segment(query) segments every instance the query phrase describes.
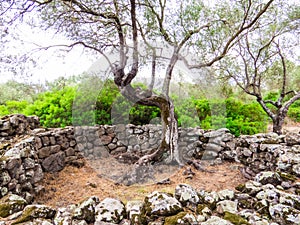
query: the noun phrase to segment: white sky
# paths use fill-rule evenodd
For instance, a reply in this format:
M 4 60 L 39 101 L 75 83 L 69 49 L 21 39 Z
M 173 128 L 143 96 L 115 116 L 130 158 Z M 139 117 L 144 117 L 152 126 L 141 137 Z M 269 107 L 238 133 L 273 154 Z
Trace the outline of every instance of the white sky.
M 61 36 L 50 31 L 45 31 L 31 28 L 27 25 L 21 24 L 14 30 L 9 30 L 9 32 L 17 32 L 20 36 L 22 43 L 14 41 L 5 47 L 5 51 L 1 54 L 13 54 L 18 55 L 29 54 L 38 64 L 36 68 L 30 70 L 31 76 L 30 81 L 34 83 L 43 83 L 46 81 L 51 81 L 61 76 L 68 76 L 81 74 L 89 69 L 94 60 L 91 56 L 85 53 L 83 48 L 79 46 L 75 47 L 70 52 L 60 51 L 62 52 L 56 51 L 60 48 L 53 48 L 46 50 L 37 50 L 39 46 L 43 47 L 62 44 L 68 44 L 67 40 Z M 18 78 L 9 73 L 4 74 L 1 70 L 0 82 L 4 82 L 10 79 L 25 79 L 23 78 Z

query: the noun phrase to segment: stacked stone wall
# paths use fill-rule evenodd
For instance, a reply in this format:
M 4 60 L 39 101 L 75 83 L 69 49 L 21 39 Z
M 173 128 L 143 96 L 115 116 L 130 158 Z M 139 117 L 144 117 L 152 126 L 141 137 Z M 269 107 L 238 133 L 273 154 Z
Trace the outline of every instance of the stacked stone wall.
M 27 133 L 34 129 L 38 128 L 40 124 L 39 125 L 39 121 L 38 117 L 34 116 L 27 117 L 23 115 L 19 114 L 15 114 L 17 115 L 13 115 L 2 117 L 0 120 L 0 140 L 3 140 L 4 138 L 9 139 L 17 135 L 22 135 Z

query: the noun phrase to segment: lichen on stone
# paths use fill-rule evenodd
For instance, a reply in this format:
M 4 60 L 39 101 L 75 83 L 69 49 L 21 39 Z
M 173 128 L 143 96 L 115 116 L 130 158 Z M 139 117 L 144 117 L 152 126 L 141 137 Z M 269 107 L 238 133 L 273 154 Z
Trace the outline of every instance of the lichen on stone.
M 224 219 L 229 221 L 235 225 L 250 225 L 252 224 L 248 223 L 248 221 L 239 215 L 232 213 L 226 211 L 224 215 Z
M 165 219 L 164 225 L 175 225 L 179 224 L 178 221 L 179 220 L 181 220 L 185 215 L 186 217 L 187 212 L 181 212 L 176 215 L 167 217 Z

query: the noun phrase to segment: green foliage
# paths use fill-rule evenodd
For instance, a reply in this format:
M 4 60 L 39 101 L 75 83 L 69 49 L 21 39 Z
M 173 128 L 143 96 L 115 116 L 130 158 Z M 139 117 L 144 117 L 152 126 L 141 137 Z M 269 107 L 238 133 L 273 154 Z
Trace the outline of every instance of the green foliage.
M 153 119 L 160 117 L 160 111 L 158 107 L 150 106 L 144 106 L 136 104 L 130 109 L 129 114 L 129 123 L 136 125 L 142 125 L 146 124 L 153 123 Z
M 4 116 L 9 114 L 9 112 L 6 106 L 7 105 L 0 105 L 0 116 Z
M 176 99 L 176 95 L 175 97 L 175 112 L 178 119 L 178 125 L 182 127 L 192 127 L 199 126 L 199 120 L 195 106 L 193 99 Z
M 7 109 L 9 113 L 10 114 L 19 113 L 23 113 L 23 112 L 29 104 L 27 101 L 7 101 L 6 104 Z
M 292 120 L 296 122 L 300 122 L 300 100 L 297 101 L 293 104 L 290 106 L 288 113 L 288 117 L 292 119 Z
M 24 113 L 24 111 L 29 104 L 27 101 L 6 101 L 5 104 L 1 105 L 0 106 L 0 116 L 2 116 L 10 114 L 20 113 Z
M 75 87 L 66 87 L 62 89 L 54 91 L 49 91 L 39 95 L 36 101 L 25 110 L 25 114 L 30 115 L 35 115 L 39 117 L 41 125 L 45 127 L 64 127 L 72 124 L 72 106 L 75 93 Z
M 103 86 L 97 98 L 95 112 L 95 116 L 96 124 L 112 124 L 111 117 L 111 112 L 112 106 L 114 102 L 119 95 L 119 91 L 117 87 L 113 82 L 114 81 L 107 81 Z
M 245 104 L 233 98 L 229 98 L 224 101 L 220 100 L 209 100 L 211 101 L 201 99 L 199 100 L 194 100 L 195 105 L 200 121 L 200 126 L 204 129 L 217 129 L 223 127 L 228 128 L 234 135 L 238 136 L 242 134 L 253 134 L 265 131 L 267 126 L 267 117 L 265 113 L 261 108 L 259 104 L 255 102 L 247 104 Z

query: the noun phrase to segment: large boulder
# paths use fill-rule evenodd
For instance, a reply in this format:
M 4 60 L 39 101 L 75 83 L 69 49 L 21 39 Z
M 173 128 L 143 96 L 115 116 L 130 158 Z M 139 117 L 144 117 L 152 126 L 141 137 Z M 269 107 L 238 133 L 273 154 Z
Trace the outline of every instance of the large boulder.
M 0 202 L 0 217 L 2 217 L 4 218 L 15 213 L 23 210 L 27 203 L 27 201 L 23 198 L 17 195 L 11 194 L 9 194 L 1 199 Z
M 126 212 L 124 204 L 119 200 L 111 198 L 106 198 L 96 206 L 95 211 L 95 225 L 99 225 L 104 224 L 101 222 L 107 222 L 116 224 L 120 223 L 121 220 L 126 217 Z
M 98 198 L 99 197 L 93 196 L 85 200 L 78 205 L 74 211 L 73 216 L 74 219 L 79 220 L 84 220 L 89 223 L 91 223 L 95 221 L 95 211 L 96 205 L 100 202 Z
M 144 211 L 146 216 L 150 218 L 153 218 L 163 216 L 170 216 L 175 215 L 181 211 L 183 210 L 181 203 L 175 198 L 170 194 L 166 193 L 160 192 L 155 191 L 146 197 L 144 201 Z
M 56 213 L 56 210 L 48 206 L 42 205 L 29 205 L 25 207 L 20 217 L 15 221 L 11 224 L 18 224 L 30 221 L 37 219 L 53 219 Z
M 211 218 L 204 222 L 200 223 L 200 225 L 232 225 L 234 224 L 230 222 L 221 218 L 216 216 L 212 216 Z
M 197 206 L 197 205 L 200 201 L 200 199 L 197 193 L 192 186 L 191 186 L 187 184 L 180 184 L 176 186 L 175 191 L 175 198 L 183 205 L 188 205 Z

